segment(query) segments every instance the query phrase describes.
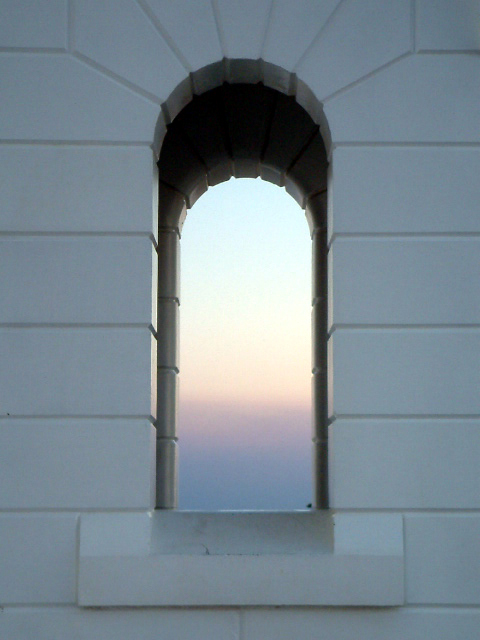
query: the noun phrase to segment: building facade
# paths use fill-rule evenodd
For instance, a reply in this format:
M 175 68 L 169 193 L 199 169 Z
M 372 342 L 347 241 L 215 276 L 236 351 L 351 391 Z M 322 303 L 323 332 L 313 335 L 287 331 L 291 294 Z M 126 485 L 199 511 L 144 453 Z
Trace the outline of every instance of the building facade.
M 0 637 L 5 640 L 110 638 L 327 639 L 451 640 L 480 637 L 480 101 L 480 1 L 471 0 L 1 0 L 0 5 L 0 460 Z M 311 512 L 288 514 L 188 514 L 154 506 L 174 507 L 175 493 L 176 251 L 185 212 L 209 185 L 255 173 L 286 188 L 306 211 L 314 244 L 314 392 L 317 507 Z M 259 103 L 246 99 L 238 151 L 227 144 L 223 161 L 211 150 L 187 190 L 181 191 L 182 169 L 169 183 L 168 164 L 156 167 L 173 121 L 208 93 L 229 85 L 253 85 L 290 99 L 284 123 L 272 138 L 279 147 L 301 127 L 292 115 L 297 108 L 311 119 L 326 162 L 305 143 L 282 163 L 278 149 L 269 162 L 264 144 L 256 156 L 242 146 Z M 214 111 L 197 112 L 196 141 Z M 177 146 L 176 169 L 195 166 Z M 272 131 L 280 107 L 272 107 L 265 130 Z

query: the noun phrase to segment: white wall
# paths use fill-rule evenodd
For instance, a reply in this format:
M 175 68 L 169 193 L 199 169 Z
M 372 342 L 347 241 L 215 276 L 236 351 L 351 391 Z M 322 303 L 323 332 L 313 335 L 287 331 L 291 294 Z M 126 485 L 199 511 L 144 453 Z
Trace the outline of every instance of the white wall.
M 0 605 L 0 636 L 6 640 L 73 638 L 129 638 L 141 634 L 142 638 L 359 638 L 458 640 L 477 637 L 480 626 L 480 515 L 479 511 L 480 401 L 479 169 L 480 165 L 480 2 L 439 0 L 273 0 L 177 0 L 2 0 L 0 7 L 0 163 Z M 379 510 L 404 514 L 406 606 L 388 609 L 308 608 L 243 608 L 91 610 L 76 607 L 76 562 L 79 514 L 92 510 L 143 511 L 154 505 L 154 430 L 149 420 L 156 316 L 152 300 L 156 227 L 154 154 L 166 125 L 162 113 L 173 116 L 191 96 L 189 74 L 212 64 L 210 72 L 193 75 L 195 85 L 214 86 L 224 80 L 251 79 L 239 59 L 260 59 L 258 78 L 281 90 L 295 72 L 300 102 L 309 108 L 312 95 L 323 104 L 330 131 L 331 182 L 329 192 L 330 284 L 329 288 L 330 364 L 330 482 L 332 507 L 340 511 Z

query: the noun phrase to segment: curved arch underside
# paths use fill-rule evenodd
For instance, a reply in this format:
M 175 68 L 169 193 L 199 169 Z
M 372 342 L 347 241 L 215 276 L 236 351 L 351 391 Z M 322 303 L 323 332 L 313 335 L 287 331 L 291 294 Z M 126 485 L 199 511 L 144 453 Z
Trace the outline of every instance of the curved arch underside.
M 286 189 L 304 209 L 310 199 L 327 189 L 327 156 L 325 146 L 318 127 L 307 112 L 298 104 L 293 96 L 287 96 L 262 84 L 224 84 L 194 98 L 177 116 L 169 126 L 161 150 L 158 164 L 160 182 L 179 193 L 189 208 L 210 187 L 233 177 L 262 178 Z

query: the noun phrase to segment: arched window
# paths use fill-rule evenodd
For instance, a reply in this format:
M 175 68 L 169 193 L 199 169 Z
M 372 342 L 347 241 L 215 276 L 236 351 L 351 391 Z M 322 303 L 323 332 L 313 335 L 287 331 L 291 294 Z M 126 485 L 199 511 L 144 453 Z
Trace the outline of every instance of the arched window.
M 325 147 L 317 125 L 303 108 L 291 97 L 259 84 L 225 84 L 193 99 L 170 124 L 162 146 L 159 162 L 158 312 L 157 355 L 157 508 L 174 508 L 177 503 L 176 407 L 177 399 L 178 349 L 179 261 L 179 241 L 186 211 L 209 187 L 234 177 L 260 177 L 286 189 L 306 211 L 313 242 L 313 339 L 313 435 L 315 455 L 315 507 L 327 507 L 326 464 L 327 460 L 326 357 L 327 324 L 326 311 L 326 177 L 327 161 Z

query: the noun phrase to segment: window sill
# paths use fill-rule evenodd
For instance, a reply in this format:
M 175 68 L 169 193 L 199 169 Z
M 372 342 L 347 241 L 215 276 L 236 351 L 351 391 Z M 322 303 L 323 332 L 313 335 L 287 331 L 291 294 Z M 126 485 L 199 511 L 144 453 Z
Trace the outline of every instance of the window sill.
M 357 514 L 322 512 L 219 512 L 215 513 L 150 511 L 145 513 L 87 514 L 81 516 L 78 575 L 78 605 L 83 606 L 196 606 L 285 605 L 394 606 L 404 603 L 403 536 L 402 516 L 395 514 Z

